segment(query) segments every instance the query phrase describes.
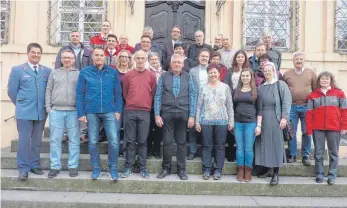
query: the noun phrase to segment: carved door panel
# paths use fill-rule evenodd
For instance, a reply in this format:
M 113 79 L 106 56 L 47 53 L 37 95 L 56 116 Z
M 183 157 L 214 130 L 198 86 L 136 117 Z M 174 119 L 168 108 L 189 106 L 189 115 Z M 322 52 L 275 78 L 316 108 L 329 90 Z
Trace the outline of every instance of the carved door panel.
M 180 27 L 182 35 L 181 34 L 181 39 L 188 44 L 194 42 L 194 34 L 196 30 L 200 30 L 204 31 L 205 17 L 205 1 L 160 1 L 146 0 L 146 14 L 145 25 L 153 28 L 154 33 L 153 42 L 161 45 L 167 41 L 171 39 L 171 31 L 172 27 L 176 25 Z

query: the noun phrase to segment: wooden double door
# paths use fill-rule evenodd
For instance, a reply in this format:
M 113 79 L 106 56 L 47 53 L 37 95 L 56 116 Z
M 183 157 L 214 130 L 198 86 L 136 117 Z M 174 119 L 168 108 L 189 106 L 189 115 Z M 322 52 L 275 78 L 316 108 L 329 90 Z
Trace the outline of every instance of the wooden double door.
M 205 1 L 164 1 L 146 0 L 145 21 L 145 26 L 152 26 L 154 34 L 153 42 L 161 45 L 167 41 L 171 39 L 171 31 L 172 27 L 177 25 L 181 30 L 181 39 L 189 45 L 189 44 L 194 42 L 194 35 L 195 31 L 200 30 L 204 31 L 205 19 Z

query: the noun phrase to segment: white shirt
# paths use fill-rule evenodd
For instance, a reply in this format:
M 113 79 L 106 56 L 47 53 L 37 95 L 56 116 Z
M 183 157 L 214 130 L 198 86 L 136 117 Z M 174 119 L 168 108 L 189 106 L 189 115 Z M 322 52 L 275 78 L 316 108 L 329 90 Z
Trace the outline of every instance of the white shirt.
M 305 67 L 303 67 L 301 71 L 300 71 L 295 68 L 294 69 L 295 72 L 299 75 L 303 73 L 305 69 Z
M 220 49 L 217 51 L 220 52 L 221 56 L 221 63 L 227 67 L 227 69 L 231 68 L 232 64 L 232 61 L 234 56 L 236 52 L 236 51 L 231 49 L 227 50 L 224 48 Z
M 28 64 L 35 73 L 35 71 L 34 66 L 36 66 L 37 72 L 39 71 L 39 67 L 38 63 L 37 65 L 33 65 L 33 64 L 28 61 L 27 64 L 28 62 Z
M 173 40 L 172 41 L 173 48 L 174 48 L 174 44 L 177 42 Z
M 208 76 L 207 69 L 206 71 L 207 66 L 200 66 L 199 74 L 199 78 L 200 88 L 204 86 L 204 85 L 208 83 Z
M 236 89 L 237 85 L 238 87 L 239 78 L 240 80 L 241 70 L 237 72 L 233 72 L 232 74 L 232 78 L 231 76 L 233 86 L 233 90 Z
M 331 88 L 331 86 L 330 86 L 326 89 L 321 88 L 322 94 L 323 92 L 325 96 L 326 94 Z

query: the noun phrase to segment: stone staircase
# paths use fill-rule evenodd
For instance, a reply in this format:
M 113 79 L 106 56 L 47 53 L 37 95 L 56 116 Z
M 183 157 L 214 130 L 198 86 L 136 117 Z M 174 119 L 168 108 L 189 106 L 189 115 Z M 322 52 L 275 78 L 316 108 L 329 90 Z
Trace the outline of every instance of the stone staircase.
M 16 208 L 96 208 L 112 207 L 129 208 L 188 208 L 192 207 L 197 208 L 234 208 L 238 207 L 245 208 L 263 207 L 296 208 L 308 207 L 312 208 L 331 207 L 347 208 L 347 159 L 341 159 L 338 177 L 335 185 L 330 186 L 325 182 L 317 185 L 314 180 L 314 166 L 306 167 L 299 162 L 285 165 L 280 171 L 280 183 L 275 188 L 269 185 L 270 178 L 262 179 L 254 177 L 252 182 L 248 183 L 235 181 L 236 163 L 225 161 L 222 178 L 219 182 L 212 179 L 206 181 L 202 179 L 201 163 L 200 158 L 187 162 L 188 181 L 180 181 L 176 173 L 160 180 L 155 177 L 161 171 L 161 160 L 153 159 L 148 160 L 148 169 L 150 173 L 150 179 L 144 179 L 136 173 L 131 177 L 117 181 L 111 181 L 107 171 L 107 142 L 101 143 L 101 161 L 103 172 L 99 180 L 93 182 L 90 178 L 90 165 L 87 144 L 81 144 L 81 150 L 79 170 L 79 176 L 75 178 L 69 178 L 67 170 L 67 144 L 63 144 L 63 151 L 62 158 L 63 170 L 58 177 L 51 179 L 47 178 L 49 167 L 49 138 L 44 138 L 42 142 L 41 155 L 41 165 L 46 175 L 40 176 L 29 174 L 29 179 L 23 182 L 18 180 L 18 173 L 16 169 L 16 162 L 17 140 L 12 141 L 11 147 L 2 150 L 1 155 L 1 207 Z M 119 171 L 123 170 L 124 159 L 119 158 Z M 172 167 L 172 173 L 175 173 L 176 161 L 174 157 Z M 328 168 L 328 161 L 325 161 L 325 167 Z M 44 136 L 48 136 L 47 130 Z

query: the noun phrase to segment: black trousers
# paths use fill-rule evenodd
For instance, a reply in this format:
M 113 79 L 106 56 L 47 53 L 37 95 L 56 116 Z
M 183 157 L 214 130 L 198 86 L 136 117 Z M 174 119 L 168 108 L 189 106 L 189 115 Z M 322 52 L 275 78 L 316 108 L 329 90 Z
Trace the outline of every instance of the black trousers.
M 126 155 L 127 153 L 125 167 L 128 168 L 132 168 L 135 162 L 136 150 L 136 141 L 137 143 L 137 147 L 139 159 L 140 166 L 140 170 L 146 170 L 147 162 L 147 139 L 149 131 L 150 123 L 150 112 L 145 111 L 133 110 L 127 110 L 125 116 L 125 129 L 126 151 Z
M 158 127 L 155 122 L 154 112 L 151 112 L 151 118 L 150 129 L 149 134 L 147 140 L 147 145 L 148 155 L 152 155 L 153 153 L 157 156 L 160 156 L 160 150 L 162 138 L 162 128 Z
M 163 129 L 163 159 L 162 168 L 170 171 L 171 167 L 172 158 L 172 154 L 174 141 L 176 141 L 177 147 L 177 170 L 186 170 L 186 164 L 187 144 L 186 140 L 187 130 L 188 112 L 184 111 L 185 112 L 170 113 L 172 112 L 163 112 L 161 116 L 164 124 Z

